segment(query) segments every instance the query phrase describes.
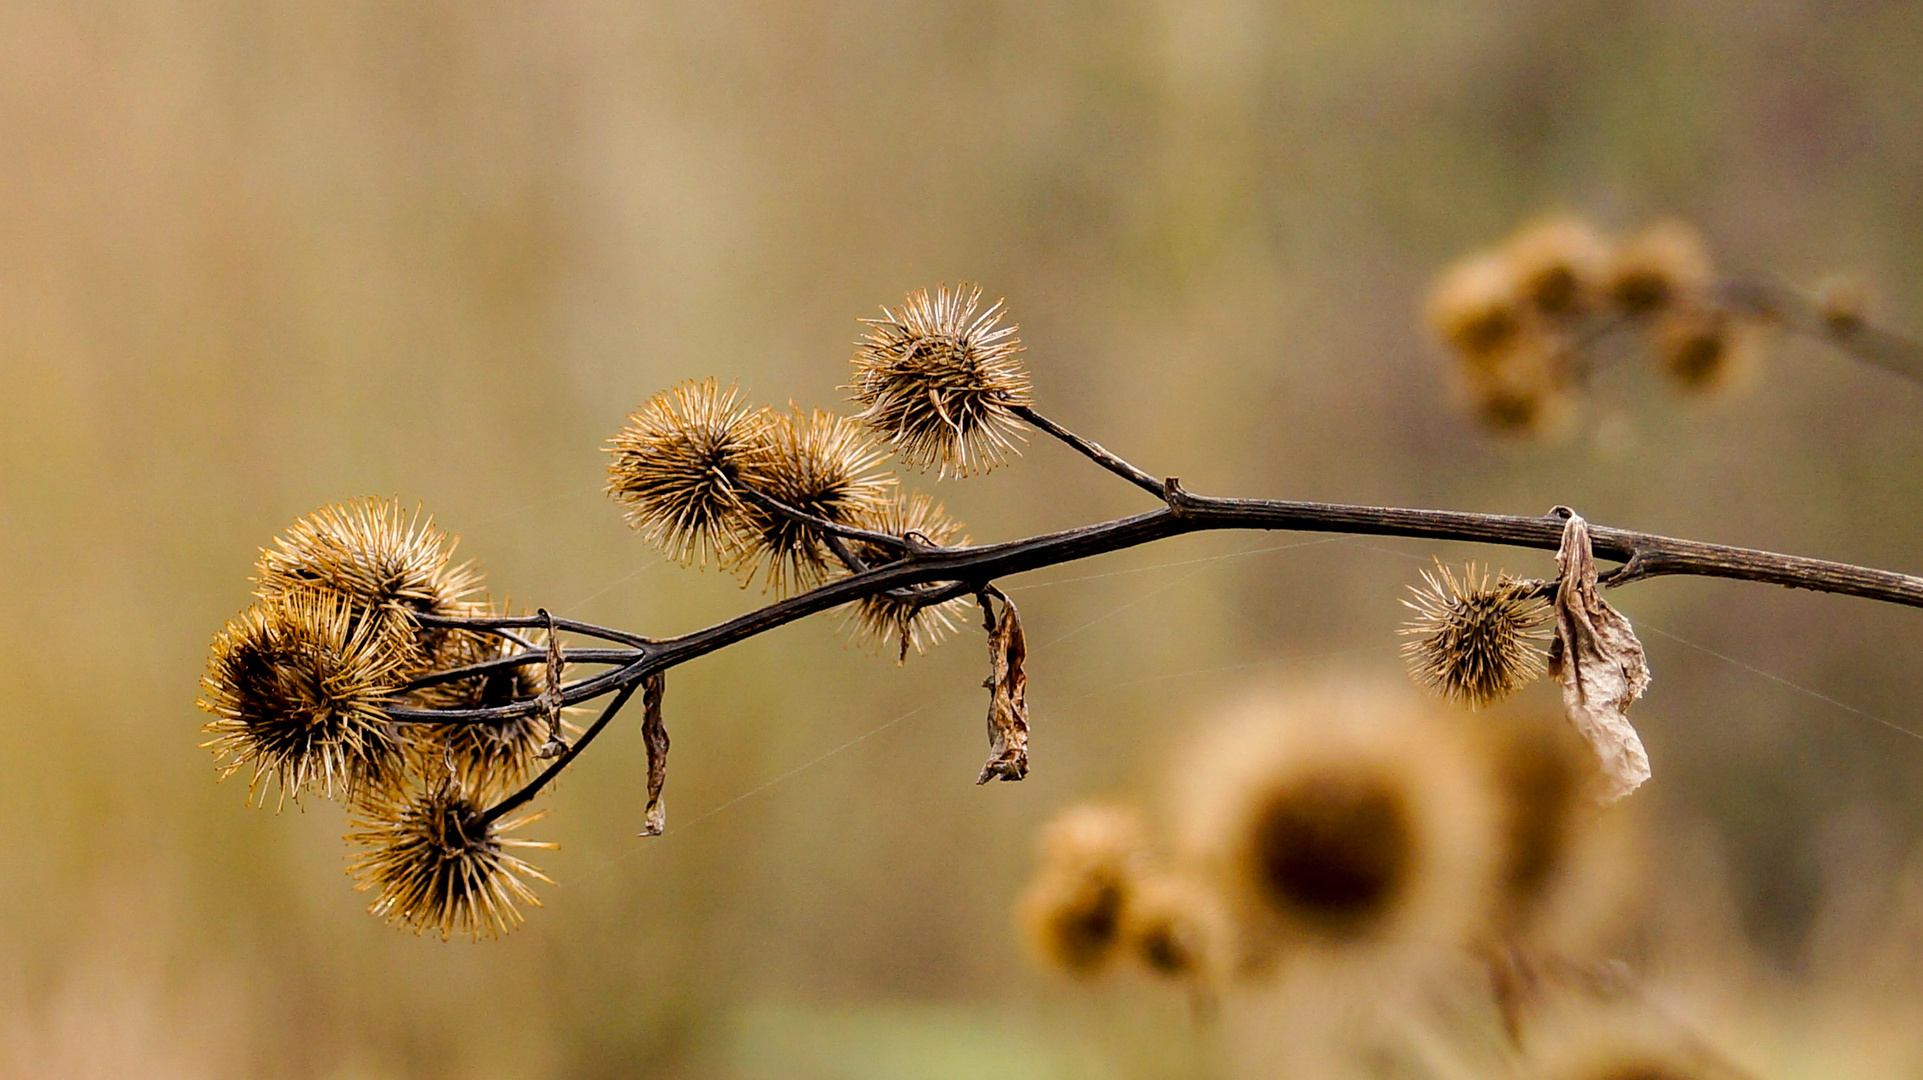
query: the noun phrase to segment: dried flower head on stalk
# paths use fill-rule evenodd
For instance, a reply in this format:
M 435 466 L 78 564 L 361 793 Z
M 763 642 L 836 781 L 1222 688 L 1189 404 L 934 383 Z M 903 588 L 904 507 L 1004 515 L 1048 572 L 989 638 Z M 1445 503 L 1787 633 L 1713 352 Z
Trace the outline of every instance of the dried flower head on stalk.
M 761 444 L 743 462 L 741 482 L 791 508 L 838 525 L 855 525 L 884 512 L 897 481 L 874 470 L 885 454 L 861 425 L 850 419 L 820 409 L 807 414 L 798 410 L 773 416 Z M 808 588 L 823 581 L 834 562 L 818 527 L 749 501 L 744 507 L 746 551 L 753 553 L 746 576 L 762 570 L 769 586 L 779 592 Z
M 1434 571 L 1423 570 L 1424 587 L 1410 587 L 1414 598 L 1403 601 L 1417 615 L 1400 633 L 1418 636 L 1402 648 L 1413 678 L 1445 697 L 1477 708 L 1504 698 L 1545 673 L 1545 657 L 1538 643 L 1551 617 L 1549 606 L 1537 594 L 1537 584 L 1499 575 L 1494 583 L 1472 563 L 1466 565 L 1461 579 L 1438 559 Z
M 1229 714 L 1201 743 L 1195 760 L 1184 772 L 1184 842 L 1223 899 L 1243 970 L 1256 971 L 1301 948 L 1356 957 L 1407 944 L 1439 945 L 1467 941 L 1485 920 L 1496 855 L 1496 810 L 1461 743 L 1405 692 L 1361 683 L 1335 683 L 1253 700 Z
M 465 934 L 476 940 L 509 931 L 524 920 L 516 903 L 541 904 L 524 879 L 550 880 L 506 848 L 554 848 L 556 844 L 508 838 L 504 834 L 546 815 L 546 811 L 506 823 L 483 821 L 483 801 L 455 783 L 444 783 L 424 793 L 392 794 L 364 802 L 357 811 L 362 829 L 346 838 L 369 849 L 349 869 L 360 889 L 378 891 L 369 912 L 418 933 L 434 930 L 445 941 L 451 934 Z
M 752 408 L 734 384 L 720 390 L 713 378 L 685 382 L 657 395 L 637 409 L 611 441 L 608 493 L 622 508 L 629 523 L 671 558 L 682 563 L 705 565 L 710 557 L 725 566 L 740 558 L 753 542 L 746 509 L 737 489 L 747 460 L 764 450 L 771 421 L 766 409 Z
M 1507 261 L 1522 300 L 1545 318 L 1562 319 L 1581 315 L 1596 307 L 1600 280 L 1610 254 L 1609 246 L 1588 222 L 1578 217 L 1563 215 L 1545 219 L 1524 228 L 1506 243 L 1502 255 Z
M 977 315 L 982 289 L 966 282 L 952 292 L 943 284 L 931 296 L 926 289 L 909 294 L 900 310 L 883 309 L 883 318 L 861 320 L 871 327 L 854 354 L 853 398 L 865 408 L 858 418 L 890 438 L 901 461 L 915 468 L 939 465 L 942 475 L 989 471 L 1017 451 L 1013 440 L 1025 427 L 1010 407 L 1030 403 L 1030 379 L 1018 356 L 1022 350 L 1015 326 L 997 327 L 1004 309 L 999 301 Z
M 262 781 L 272 778 L 282 799 L 308 789 L 327 797 L 377 790 L 395 783 L 405 764 L 401 733 L 381 709 L 387 696 L 397 688 L 402 655 L 373 619 L 357 619 L 349 601 L 338 595 L 310 590 L 284 593 L 260 602 L 229 621 L 214 641 L 199 705 L 216 717 L 204 726 L 224 777 L 251 764 L 250 798 L 264 799 Z
M 931 605 L 918 603 L 911 590 L 904 594 L 876 593 L 861 598 L 851 609 L 846 621 L 855 636 L 881 645 L 893 638 L 902 661 L 910 648 L 921 656 L 955 629 L 970 601 L 965 596 Z M 946 515 L 941 505 L 923 494 L 897 495 L 876 515 L 858 523 L 862 528 L 895 536 L 915 536 L 934 546 L 966 545 L 968 537 L 959 535 L 962 525 Z M 877 543 L 857 540 L 850 547 L 865 566 L 874 567 L 894 560 L 900 553 Z
M 1146 844 L 1142 821 L 1130 810 L 1109 805 L 1086 804 L 1066 810 L 1043 830 L 1038 846 L 1039 862 L 1036 878 L 1018 904 L 1018 916 L 1027 937 L 1038 955 L 1056 969 L 1078 976 L 1090 976 L 1107 969 L 1121 945 L 1125 918 L 1140 880 L 1140 864 Z
M 418 509 L 410 513 L 394 502 L 373 496 L 326 506 L 296 520 L 262 552 L 257 564 L 257 594 L 267 602 L 295 593 L 317 590 L 343 598 L 355 619 L 368 619 L 399 645 L 421 652 L 435 648 L 441 631 L 417 627 L 411 615 L 419 613 L 447 616 L 469 613 L 474 606 L 469 598 L 480 586 L 482 577 L 472 562 L 451 563 L 457 542 Z
M 1631 318 L 1651 318 L 1683 305 L 1699 302 L 1715 281 L 1714 265 L 1700 232 L 1685 222 L 1673 219 L 1658 222 L 1627 238 L 1614 250 L 1605 274 L 1604 292 L 1617 311 Z

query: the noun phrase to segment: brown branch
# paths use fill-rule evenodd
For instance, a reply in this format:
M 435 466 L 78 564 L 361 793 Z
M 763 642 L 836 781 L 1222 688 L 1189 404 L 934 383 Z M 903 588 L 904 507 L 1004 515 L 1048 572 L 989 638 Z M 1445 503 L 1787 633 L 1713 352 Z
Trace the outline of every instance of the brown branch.
M 1554 552 L 1561 543 L 1562 516 L 1525 517 L 1464 512 L 1195 496 L 1172 482 L 1168 507 L 1126 518 L 999 544 L 936 551 L 855 574 L 690 634 L 654 641 L 634 661 L 563 687 L 563 704 L 577 704 L 630 685 L 650 672 L 671 667 L 806 616 L 877 593 L 937 582 L 959 582 L 970 593 L 991 580 L 1197 532 L 1236 529 L 1280 530 L 1390 536 L 1484 543 Z M 1668 575 L 1729 578 L 1846 595 L 1923 608 L 1923 578 L 1859 566 L 1592 525 L 1593 550 L 1599 557 L 1640 566 L 1633 577 L 1619 577 L 1608 584 Z M 531 714 L 532 702 L 473 709 L 390 709 L 394 719 L 444 722 L 500 720 Z
M 1860 317 L 1826 315 L 1820 302 L 1801 290 L 1777 283 L 1758 280 L 1732 280 L 1719 283 L 1717 295 L 1730 309 L 1750 317 L 1779 324 L 1790 331 L 1820 340 L 1852 357 L 1912 381 L 1923 383 L 1923 344 L 1873 324 Z
M 1166 497 L 1162 482 L 1101 446 L 1074 433 L 1027 405 L 1009 404 L 1009 410 L 1029 423 L 1065 443 L 1104 468 L 1118 475 L 1160 499 Z

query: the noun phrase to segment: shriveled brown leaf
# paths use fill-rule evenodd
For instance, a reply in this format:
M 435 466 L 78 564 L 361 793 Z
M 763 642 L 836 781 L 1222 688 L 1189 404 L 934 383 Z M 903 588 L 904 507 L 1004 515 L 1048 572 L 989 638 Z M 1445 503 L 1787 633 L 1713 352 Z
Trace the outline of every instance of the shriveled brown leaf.
M 1561 682 L 1567 718 L 1595 749 L 1608 785 L 1600 796 L 1606 804 L 1621 799 L 1650 777 L 1650 767 L 1642 742 L 1626 716 L 1626 709 L 1639 698 L 1650 680 L 1644 651 L 1628 620 L 1599 596 L 1593 551 L 1585 519 L 1570 513 L 1557 557 L 1561 575 L 1555 599 L 1556 633 L 1549 650 L 1549 671 Z
M 538 614 L 547 620 L 547 635 L 545 653 L 544 686 L 537 700 L 539 711 L 548 723 L 549 731 L 547 739 L 536 752 L 537 758 L 548 759 L 560 757 L 569 747 L 562 735 L 561 715 L 563 706 L 562 675 L 565 667 L 561 642 L 554 625 L 553 617 L 544 609 L 538 609 Z
M 1023 779 L 1027 770 L 1027 740 L 1028 736 L 1025 663 L 1026 647 L 1025 635 L 1015 605 L 997 592 L 1002 604 L 999 617 L 994 618 L 987 635 L 991 662 L 991 676 L 985 685 L 991 692 L 987 723 L 991 753 L 978 778 L 978 785 L 993 779 L 1016 781 Z
M 643 684 L 644 717 L 642 731 L 648 759 L 647 800 L 642 836 L 659 836 L 665 829 L 665 805 L 662 795 L 666 774 L 669 739 L 663 717 L 664 676 L 660 671 L 646 677 Z

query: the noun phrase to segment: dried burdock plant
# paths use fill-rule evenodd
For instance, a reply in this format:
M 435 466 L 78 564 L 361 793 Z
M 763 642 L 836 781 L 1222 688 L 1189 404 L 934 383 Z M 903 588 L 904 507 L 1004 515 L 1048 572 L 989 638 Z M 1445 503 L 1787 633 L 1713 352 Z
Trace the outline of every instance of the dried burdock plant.
M 1408 693 L 1364 683 L 1338 683 L 1254 699 L 1224 717 L 1202 742 L 1184 774 L 1184 845 L 1208 872 L 1234 930 L 1240 967 L 1257 972 L 1296 952 L 1392 954 L 1401 945 L 1456 945 L 1472 941 L 1485 919 L 1496 864 L 1497 810 L 1465 749 Z
M 749 525 L 746 566 L 750 577 L 759 568 L 774 591 L 783 593 L 818 585 L 838 562 L 828 546 L 833 537 L 809 522 L 810 518 L 838 525 L 857 526 L 884 513 L 894 496 L 895 478 L 878 473 L 875 466 L 886 456 L 860 424 L 820 409 L 806 415 L 798 410 L 773 416 L 760 448 L 748 457 L 740 486 L 801 514 L 784 513 L 752 500 L 744 506 Z
M 438 646 L 440 631 L 415 624 L 413 614 L 456 616 L 473 612 L 472 596 L 481 586 L 481 576 L 472 563 L 453 564 L 455 541 L 418 510 L 410 513 L 395 503 L 370 497 L 322 508 L 295 521 L 262 552 L 257 564 L 257 595 L 268 603 L 296 593 L 319 592 L 345 602 L 354 622 L 368 621 L 399 646 L 430 650 Z
M 306 790 L 331 798 L 386 788 L 403 772 L 404 747 L 397 727 L 384 712 L 388 697 L 400 686 L 397 677 L 405 654 L 379 619 L 358 616 L 345 598 L 312 590 L 276 593 L 236 616 L 215 638 L 199 705 L 216 717 L 205 726 L 224 776 L 251 766 L 250 794 L 264 800 L 263 782 L 272 779 L 281 800 Z
M 968 287 L 919 292 L 869 325 L 854 361 L 856 418 L 822 412 L 775 414 L 711 378 L 682 383 L 641 404 L 611 441 L 607 491 L 641 535 L 673 560 L 762 575 L 790 595 L 700 630 L 665 639 L 548 614 L 500 614 L 475 597 L 480 573 L 451 559 L 455 541 L 421 514 L 375 498 L 324 507 L 298 520 L 261 555 L 256 604 L 215 636 L 202 702 L 222 775 L 251 767 L 253 798 L 271 779 L 283 795 L 306 791 L 356 801 L 371 849 L 359 872 L 381 891 L 376 910 L 407 926 L 473 934 L 511 927 L 532 871 L 505 853 L 504 821 L 543 793 L 642 692 L 649 762 L 641 831 L 662 832 L 667 733 L 660 706 L 666 670 L 816 613 L 846 606 L 859 633 L 920 653 L 957 626 L 962 605 L 978 603 L 988 647 L 989 758 L 978 779 L 1020 780 L 1029 769 L 1026 639 L 1020 614 L 996 583 L 1005 577 L 1195 532 L 1228 529 L 1302 530 L 1466 541 L 1559 552 L 1557 672 L 1573 722 L 1632 765 L 1624 708 L 1637 681 L 1623 676 L 1633 636 L 1596 591 L 1670 573 L 1735 578 L 1923 607 L 1923 579 L 1903 574 L 1598 526 L 1571 540 L 1572 515 L 1522 516 L 1201 496 L 1141 469 L 1036 410 L 1012 325 Z M 1253 753 L 1272 770 L 1224 784 L 1220 840 L 1241 896 L 1277 928 L 1328 941 L 1402 938 L 1405 927 L 1455 925 L 1443 900 L 1460 880 L 1451 830 L 1481 821 L 1476 792 L 1457 797 L 1431 774 L 1450 756 L 1391 741 L 1322 772 Z M 1431 308 L 1439 330 L 1465 354 L 1507 425 L 1535 427 L 1558 406 L 1581 340 L 1564 324 L 1600 316 L 1623 286 L 1624 251 L 1605 264 L 1578 224 L 1552 222 L 1514 241 L 1501 256 L 1455 271 Z M 1009 460 L 1025 427 L 1038 429 L 1156 500 L 1147 511 L 1039 536 L 972 546 L 928 496 L 900 491 L 866 432 L 878 433 L 903 463 L 968 476 Z M 1486 702 L 1534 675 L 1527 639 L 1535 618 L 1520 584 L 1443 575 L 1418 604 L 1427 630 L 1414 649 L 1419 672 L 1454 696 Z M 1094 888 L 1086 877 L 1053 896 L 1091 934 L 1107 924 L 1118 883 Z M 1835 305 L 1826 320 L 1857 354 L 1901 358 L 1905 344 Z M 1736 312 L 1762 312 L 1775 294 L 1738 296 L 1719 286 L 1708 294 Z M 1664 297 L 1693 298 L 1701 290 L 1672 265 Z M 564 716 L 598 703 L 598 716 L 576 728 Z M 1667 298 L 1640 317 L 1646 322 L 1684 302 Z M 1594 559 L 1625 563 L 1604 577 Z
M 419 933 L 433 931 L 443 939 L 462 934 L 477 940 L 507 931 L 524 921 L 517 904 L 540 905 L 525 879 L 550 880 L 511 852 L 509 848 L 553 848 L 553 844 L 506 837 L 507 833 L 547 812 L 503 824 L 486 816 L 483 803 L 458 784 L 447 783 L 425 792 L 409 794 L 384 793 L 359 805 L 357 815 L 362 828 L 346 837 L 367 850 L 350 868 L 360 889 L 377 893 L 369 912 Z
M 622 506 L 629 522 L 670 557 L 685 564 L 704 564 L 711 558 L 726 566 L 751 547 L 748 511 L 738 492 L 739 474 L 765 450 L 771 421 L 767 410 L 750 407 L 735 384 L 721 390 L 711 378 L 682 384 L 655 396 L 636 410 L 611 441 L 608 492 Z
M 1539 435 L 1561 430 L 1594 370 L 1640 348 L 1667 383 L 1683 394 L 1702 395 L 1734 386 L 1755 367 L 1765 329 L 1777 328 L 1823 341 L 1848 355 L 1923 382 L 1923 347 L 1869 324 L 1863 290 L 1825 287 L 1813 294 L 1768 281 L 1720 277 L 1701 233 L 1682 221 L 1661 221 L 1613 242 L 1580 218 L 1560 216 L 1532 224 L 1491 250 L 1472 253 L 1445 269 L 1434 281 L 1424 312 L 1429 328 L 1455 359 L 1454 378 L 1466 409 L 1479 425 L 1501 435 Z
M 1438 560 L 1433 572 L 1423 571 L 1424 586 L 1410 588 L 1414 598 L 1403 602 L 1417 614 L 1401 633 L 1416 637 L 1402 648 L 1411 672 L 1417 681 L 1450 699 L 1478 707 L 1503 699 L 1542 675 L 1545 665 L 1539 630 L 1550 621 L 1550 610 L 1540 597 L 1540 582 L 1516 580 L 1502 574 L 1493 582 L 1472 563 L 1466 565 L 1461 579 Z
M 1086 804 L 1066 810 L 1044 829 L 1039 840 L 1037 875 L 1017 906 L 1018 920 L 1035 954 L 1051 967 L 1074 976 L 1091 976 L 1108 969 L 1122 947 L 1124 922 L 1141 882 L 1147 837 L 1139 817 L 1129 810 L 1105 804 Z
M 1023 351 L 1014 326 L 997 326 L 1004 310 L 1000 301 L 981 312 L 981 288 L 965 283 L 952 292 L 943 284 L 931 295 L 926 289 L 910 293 L 900 310 L 883 309 L 883 318 L 863 320 L 870 328 L 854 355 L 854 399 L 865 407 L 859 418 L 892 440 L 903 464 L 920 468 L 938 465 L 943 475 L 986 472 L 1018 452 L 1014 441 L 1024 427 L 1015 407 L 1030 404 L 1030 379 L 1018 356 Z
M 866 595 L 851 606 L 849 617 L 855 636 L 881 645 L 894 639 L 898 662 L 904 662 L 910 649 L 921 656 L 956 629 L 970 600 L 964 597 L 929 603 L 924 590 L 906 589 Z M 947 516 L 940 504 L 925 495 L 896 496 L 876 515 L 857 524 L 884 535 L 909 538 L 937 547 L 965 545 L 968 541 L 961 533 L 962 525 Z M 870 541 L 855 540 L 849 544 L 859 567 L 877 566 L 895 559 L 897 551 Z

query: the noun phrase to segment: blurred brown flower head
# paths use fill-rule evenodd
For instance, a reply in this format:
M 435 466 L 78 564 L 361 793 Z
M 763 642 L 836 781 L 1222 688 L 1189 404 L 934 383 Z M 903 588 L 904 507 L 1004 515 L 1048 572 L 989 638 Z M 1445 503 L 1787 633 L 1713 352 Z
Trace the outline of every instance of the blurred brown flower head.
M 1424 586 L 1411 587 L 1412 598 L 1403 602 L 1417 614 L 1400 633 L 1417 637 L 1402 648 L 1413 678 L 1448 699 L 1479 707 L 1501 699 L 1540 677 L 1545 669 L 1540 630 L 1550 619 L 1549 607 L 1536 595 L 1534 585 L 1500 575 L 1494 582 L 1472 563 L 1465 566 L 1462 578 L 1438 560 L 1433 571 L 1423 570 Z
M 931 296 L 926 289 L 910 293 L 900 310 L 883 309 L 883 318 L 862 320 L 870 327 L 854 356 L 853 398 L 865 408 L 858 418 L 890 439 L 903 463 L 918 468 L 940 465 L 941 475 L 987 472 L 1017 451 L 1013 440 L 1025 426 L 1010 407 L 1030 403 L 1030 379 L 1018 356 L 1022 350 L 1014 326 L 997 326 L 1004 310 L 1000 301 L 978 314 L 982 290 L 966 282 L 952 292 L 943 284 Z
M 204 726 L 224 777 L 251 764 L 250 798 L 264 799 L 263 781 L 272 778 L 282 798 L 310 789 L 328 798 L 378 790 L 395 783 L 405 765 L 402 734 L 381 709 L 386 699 L 397 687 L 402 655 L 373 619 L 358 618 L 349 600 L 336 593 L 309 590 L 277 593 L 230 620 L 214 639 L 199 706 L 215 716 Z
M 746 509 L 737 489 L 747 460 L 764 450 L 771 421 L 767 411 L 749 406 L 735 384 L 720 390 L 713 378 L 685 382 L 655 396 L 638 408 L 611 440 L 608 493 L 621 506 L 628 522 L 671 558 L 688 565 L 705 564 L 711 557 L 725 567 L 739 558 L 752 542 Z
M 1501 258 L 1505 259 L 1521 300 L 1541 316 L 1551 319 L 1568 319 L 1592 311 L 1600 297 L 1601 279 L 1610 255 L 1609 246 L 1587 221 L 1573 216 L 1557 216 L 1538 221 L 1513 236 L 1504 247 Z
M 1700 232 L 1685 222 L 1672 219 L 1653 224 L 1620 243 L 1609 260 L 1604 283 L 1604 293 L 1619 313 L 1632 318 L 1651 318 L 1680 306 L 1698 303 L 1714 283 L 1714 266 Z
M 1668 311 L 1653 327 L 1653 347 L 1663 373 L 1676 388 L 1689 393 L 1704 393 L 1723 388 L 1745 377 L 1752 369 L 1756 353 L 1756 328 L 1723 308 L 1687 306 Z
M 1254 972 L 1303 947 L 1354 956 L 1407 944 L 1459 944 L 1473 937 L 1486 909 L 1495 857 L 1496 816 L 1487 787 L 1462 746 L 1417 698 L 1366 682 L 1349 682 L 1266 696 L 1245 703 L 1203 738 L 1194 764 L 1185 771 L 1184 844 L 1209 872 L 1235 935 L 1241 968 Z
M 1139 819 L 1130 811 L 1114 806 L 1087 804 L 1066 810 L 1045 828 L 1038 849 L 1037 876 L 1018 904 L 1018 919 L 1035 952 L 1052 967 L 1073 975 L 1092 976 L 1106 969 L 1119 951 L 1125 919 L 1140 879 L 1146 837 Z
M 464 934 L 475 940 L 509 931 L 524 920 L 517 903 L 540 904 L 525 879 L 551 880 L 507 849 L 511 848 L 553 848 L 554 844 L 508 838 L 504 834 L 541 817 L 542 813 L 508 823 L 484 822 L 481 803 L 459 784 L 447 783 L 421 794 L 389 794 L 362 802 L 356 814 L 361 829 L 346 838 L 368 849 L 349 869 L 361 890 L 377 892 L 369 912 L 417 933 L 434 931 L 445 941 L 452 934 Z

